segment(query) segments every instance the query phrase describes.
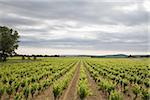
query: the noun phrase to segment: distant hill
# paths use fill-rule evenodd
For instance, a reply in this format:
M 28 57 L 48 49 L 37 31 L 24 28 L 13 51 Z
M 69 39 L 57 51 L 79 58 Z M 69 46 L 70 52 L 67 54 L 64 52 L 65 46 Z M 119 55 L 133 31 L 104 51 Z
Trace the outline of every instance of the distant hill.
M 114 55 L 108 55 L 96 56 L 90 56 L 93 58 L 127 58 L 128 56 L 129 55 L 121 54 L 116 54 Z
M 114 55 L 106 55 L 105 57 L 115 58 L 114 57 L 120 58 L 124 58 L 128 57 L 128 55 L 122 54 L 116 54 Z

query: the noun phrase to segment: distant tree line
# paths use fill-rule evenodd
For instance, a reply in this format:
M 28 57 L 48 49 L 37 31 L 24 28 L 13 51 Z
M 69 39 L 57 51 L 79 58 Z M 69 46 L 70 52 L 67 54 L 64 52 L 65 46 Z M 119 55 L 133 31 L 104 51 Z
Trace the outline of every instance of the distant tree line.
M 128 58 L 149 58 L 150 56 L 150 55 L 129 55 Z
M 17 54 L 13 56 L 20 56 L 31 57 L 35 57 L 33 56 L 40 57 L 60 57 L 60 55 L 27 55 Z
M 17 55 L 13 55 L 13 57 L 22 57 L 22 60 L 28 59 L 28 60 L 32 59 L 36 60 L 38 56 L 39 57 L 60 57 L 60 55 L 23 55 L 15 54 Z
M 35 61 L 37 58 L 37 56 L 33 55 L 32 56 L 26 55 L 22 55 L 21 58 L 22 56 L 22 60 L 28 59 L 29 61 L 32 57 Z

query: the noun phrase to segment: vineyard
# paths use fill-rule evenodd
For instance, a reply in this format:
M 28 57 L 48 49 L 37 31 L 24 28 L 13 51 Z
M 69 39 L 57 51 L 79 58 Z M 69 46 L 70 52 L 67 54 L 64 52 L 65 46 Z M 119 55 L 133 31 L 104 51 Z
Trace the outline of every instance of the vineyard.
M 94 58 L 64 57 L 60 58 L 54 57 L 56 58 L 40 58 L 40 60 L 33 60 L 28 61 L 24 60 L 25 61 L 15 59 L 11 59 L 7 62 L 0 62 L 0 100 L 150 100 L 150 73 L 149 58 L 144 58 L 140 59 L 134 58 Z

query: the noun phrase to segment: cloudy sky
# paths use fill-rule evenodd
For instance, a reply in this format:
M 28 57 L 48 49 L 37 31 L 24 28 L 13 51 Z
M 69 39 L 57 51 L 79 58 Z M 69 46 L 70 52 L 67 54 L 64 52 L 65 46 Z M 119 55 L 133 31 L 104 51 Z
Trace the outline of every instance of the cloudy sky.
M 20 34 L 20 45 L 16 53 L 23 54 L 99 54 L 97 55 L 122 53 L 131 54 L 146 54 L 150 53 L 150 46 L 149 42 L 150 38 L 149 28 L 150 22 L 149 17 L 150 19 L 150 4 L 149 0 L 0 0 L 0 26 L 9 26 L 9 27 L 17 30 Z

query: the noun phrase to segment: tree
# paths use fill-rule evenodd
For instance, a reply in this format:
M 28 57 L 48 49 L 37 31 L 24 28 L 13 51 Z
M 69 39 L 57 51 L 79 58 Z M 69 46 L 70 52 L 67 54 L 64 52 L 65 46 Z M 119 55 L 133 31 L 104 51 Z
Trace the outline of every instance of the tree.
M 33 59 L 36 60 L 36 55 L 33 55 Z
M 18 42 L 19 36 L 19 35 L 17 31 L 9 28 L 5 26 L 0 26 L 0 61 L 6 61 L 6 59 L 7 57 L 12 55 L 15 54 L 15 49 L 17 49 L 19 45 L 18 44 L 19 40 Z
M 25 60 L 25 56 L 23 54 L 22 56 L 22 60 Z

